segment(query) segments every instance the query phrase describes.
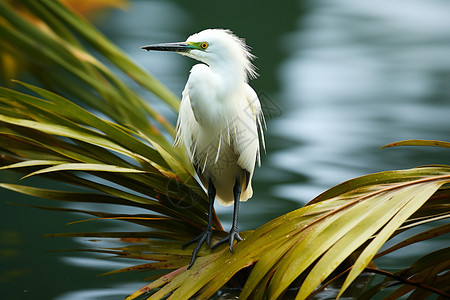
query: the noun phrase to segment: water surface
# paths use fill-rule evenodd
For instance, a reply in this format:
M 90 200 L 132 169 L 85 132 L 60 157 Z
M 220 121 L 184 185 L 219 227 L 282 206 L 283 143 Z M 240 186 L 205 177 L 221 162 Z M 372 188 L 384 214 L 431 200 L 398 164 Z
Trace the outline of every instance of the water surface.
M 374 172 L 437 163 L 450 164 L 448 150 L 420 148 L 403 148 L 379 150 L 380 146 L 399 140 L 420 138 L 427 139 L 450 140 L 450 3 L 438 0 L 380 1 L 375 3 L 352 0 L 289 2 L 282 5 L 264 1 L 253 4 L 231 1 L 215 4 L 205 1 L 133 1 L 126 12 L 114 11 L 97 23 L 101 29 L 136 61 L 156 76 L 179 96 L 194 62 L 184 57 L 166 53 L 148 53 L 139 49 L 141 45 L 159 42 L 182 41 L 189 35 L 205 28 L 229 28 L 248 40 L 258 58 L 255 62 L 261 76 L 250 83 L 262 98 L 267 114 L 267 154 L 263 156 L 262 167 L 256 171 L 254 179 L 255 196 L 241 207 L 241 230 L 254 229 L 273 218 L 301 206 L 326 189 L 348 179 Z M 128 274 L 96 278 L 99 273 L 125 266 L 128 262 L 108 259 L 99 260 L 87 253 L 42 253 L 46 250 L 89 247 L 93 244 L 85 239 L 42 239 L 39 235 L 55 232 L 92 230 L 93 223 L 68 227 L 62 225 L 83 216 L 56 213 L 18 207 L 6 206 L 2 203 L 3 222 L 1 230 L 3 270 L 0 279 L 8 299 L 119 299 L 142 285 L 143 274 Z M 393 271 L 406 267 L 423 252 L 445 247 L 450 240 L 447 236 L 396 253 L 378 263 Z M 117 222 L 103 222 L 96 230 L 133 230 Z M 226 229 L 231 221 L 231 208 L 217 208 Z M 2 199 L 32 201 L 36 200 L 1 190 Z M 176 115 L 162 104 L 159 108 L 175 123 Z M 2 181 L 17 182 L 19 176 L 2 173 Z M 154 104 L 155 100 L 151 94 L 143 94 Z

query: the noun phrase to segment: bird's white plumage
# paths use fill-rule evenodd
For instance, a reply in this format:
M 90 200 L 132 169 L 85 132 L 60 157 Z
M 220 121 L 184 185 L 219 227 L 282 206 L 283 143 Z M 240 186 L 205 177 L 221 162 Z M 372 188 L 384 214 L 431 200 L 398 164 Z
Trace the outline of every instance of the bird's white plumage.
M 192 50 L 183 54 L 204 63 L 193 66 L 183 93 L 177 125 L 177 133 L 176 144 L 184 147 L 190 160 L 195 165 L 204 185 L 211 178 L 216 189 L 217 200 L 224 205 L 229 205 L 233 203 L 233 188 L 236 178 L 240 178 L 242 190 L 240 201 L 245 201 L 252 196 L 251 180 L 253 175 L 255 163 L 259 158 L 260 149 L 258 127 L 261 127 L 262 115 L 260 103 L 255 92 L 248 84 L 248 79 L 257 76 L 251 61 L 252 56 L 244 42 L 228 30 L 216 29 L 208 29 L 187 38 L 187 43 L 208 43 L 208 47 L 203 50 Z

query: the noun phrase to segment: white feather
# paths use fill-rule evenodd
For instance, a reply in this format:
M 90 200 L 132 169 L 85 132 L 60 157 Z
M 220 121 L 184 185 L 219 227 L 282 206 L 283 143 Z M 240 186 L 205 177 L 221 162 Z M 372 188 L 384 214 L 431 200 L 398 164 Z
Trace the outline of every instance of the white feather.
M 258 128 L 262 128 L 262 115 L 260 103 L 255 92 L 247 83 L 249 77 L 255 77 L 256 73 L 249 59 L 253 58 L 244 42 L 227 30 L 209 29 L 189 37 L 186 41 L 196 43 L 207 42 L 209 46 L 205 51 L 194 50 L 184 54 L 205 63 L 196 65 L 191 69 L 189 78 L 183 93 L 177 125 L 177 131 L 176 144 L 184 147 L 191 162 L 199 168 L 198 172 L 206 186 L 207 179 L 211 179 L 216 189 L 216 195 L 220 204 L 227 205 L 233 203 L 233 188 L 236 178 L 240 178 L 242 189 L 240 201 L 245 201 L 253 195 L 251 184 L 255 163 L 259 158 L 260 152 Z M 248 175 L 248 185 L 246 181 L 246 175 Z

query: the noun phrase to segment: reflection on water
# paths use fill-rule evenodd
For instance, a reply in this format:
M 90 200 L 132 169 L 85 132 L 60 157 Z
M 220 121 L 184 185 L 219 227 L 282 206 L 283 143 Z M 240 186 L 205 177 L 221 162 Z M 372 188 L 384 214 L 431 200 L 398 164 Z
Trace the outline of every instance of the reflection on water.
M 271 163 L 294 172 L 307 170 L 308 182 L 302 185 L 292 184 L 279 186 L 276 191 L 286 197 L 306 201 L 330 186 L 350 178 L 372 172 L 390 169 L 406 168 L 425 163 L 445 163 L 444 152 L 437 150 L 433 153 L 422 149 L 399 149 L 375 150 L 381 146 L 397 140 L 419 138 L 448 140 L 450 120 L 450 59 L 450 31 L 444 28 L 450 28 L 450 3 L 442 1 L 393 1 L 372 2 L 352 0 L 342 0 L 331 3 L 327 1 L 315 1 L 315 8 L 301 21 L 299 31 L 283 36 L 282 41 L 293 45 L 295 50 L 281 66 L 282 98 L 287 101 L 286 105 L 289 109 L 282 118 L 275 121 L 271 125 L 276 134 L 300 141 L 298 146 L 269 154 Z M 429 156 L 411 157 L 411 153 L 422 153 Z
M 140 288 L 143 284 L 138 284 L 117 284 L 112 287 L 106 287 L 103 289 L 94 288 L 96 289 L 82 289 L 74 291 L 69 292 L 55 298 L 55 300 L 81 300 L 90 300 L 123 299 L 134 291 Z
M 280 67 L 281 97 L 285 102 L 286 109 L 283 117 L 271 123 L 272 134 L 295 140 L 298 144 L 269 154 L 269 163 L 290 172 L 303 174 L 307 178 L 305 183 L 279 183 L 274 189 L 277 194 L 296 201 L 305 202 L 331 186 L 351 178 L 374 172 L 392 169 L 410 168 L 418 165 L 450 162 L 447 149 L 402 148 L 377 150 L 380 146 L 399 140 L 420 138 L 427 139 L 450 140 L 450 29 L 450 3 L 443 1 L 391 1 L 372 2 L 352 0 L 341 0 L 332 2 L 315 0 L 315 8 L 299 22 L 299 30 L 281 37 L 284 44 L 293 44 L 296 49 Z M 377 263 L 390 270 L 397 271 L 407 266 L 425 252 L 448 246 L 448 237 L 433 240 L 395 252 Z

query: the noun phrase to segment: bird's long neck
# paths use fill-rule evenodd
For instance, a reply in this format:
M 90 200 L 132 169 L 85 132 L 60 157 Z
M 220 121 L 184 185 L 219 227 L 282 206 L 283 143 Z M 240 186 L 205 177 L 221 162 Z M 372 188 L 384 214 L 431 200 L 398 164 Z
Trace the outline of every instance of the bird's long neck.
M 223 95 L 227 98 L 226 95 L 230 95 L 239 90 L 246 84 L 247 80 L 247 75 L 241 66 L 231 63 L 222 62 L 218 64 L 211 64 L 210 68 L 213 73 L 217 78 L 218 82 L 220 82 L 218 88 Z
M 238 69 L 238 67 L 231 64 L 227 65 L 211 64 L 208 66 L 205 64 L 197 64 L 192 69 L 188 80 L 190 103 L 197 121 L 202 126 L 206 128 L 220 127 L 219 132 L 228 126 L 229 123 L 233 121 L 229 118 L 235 119 L 235 111 L 238 109 L 240 101 L 246 101 L 242 97 L 243 90 L 245 92 L 246 80 L 245 73 Z

